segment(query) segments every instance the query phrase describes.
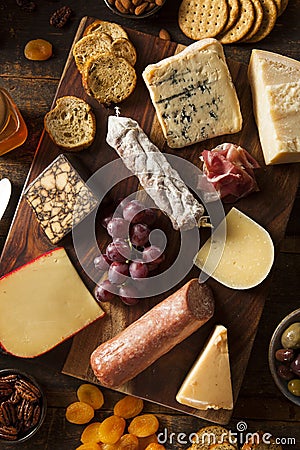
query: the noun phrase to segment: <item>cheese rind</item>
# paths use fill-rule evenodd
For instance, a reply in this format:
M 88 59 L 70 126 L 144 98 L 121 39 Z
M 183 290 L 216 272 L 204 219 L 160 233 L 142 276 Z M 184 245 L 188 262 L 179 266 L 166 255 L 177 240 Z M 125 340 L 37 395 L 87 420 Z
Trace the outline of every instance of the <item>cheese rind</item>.
M 186 377 L 176 396 L 176 400 L 180 403 L 200 410 L 215 409 L 233 409 L 233 400 L 230 365 L 227 338 L 227 329 L 221 325 L 217 325 L 204 348 Z
M 252 92 L 253 107 L 264 157 L 266 164 L 278 164 L 285 163 L 300 162 L 300 67 L 300 62 L 277 54 L 260 50 L 253 50 L 251 55 L 248 72 L 249 80 Z
M 226 286 L 235 289 L 249 289 L 261 283 L 269 273 L 273 264 L 274 258 L 274 248 L 272 240 L 268 232 L 262 227 L 246 215 L 235 208 L 232 208 L 211 237 L 207 240 L 198 253 L 195 258 L 195 262 L 196 266 L 215 279 Z M 225 233 L 218 232 L 220 229 L 224 229 Z
M 20 357 L 34 357 L 46 352 L 73 335 L 83 328 L 104 315 L 104 312 L 84 285 L 63 248 L 59 248 L 41 256 L 29 263 L 4 276 L 0 280 L 0 342 L 7 352 Z
M 149 92 L 165 137 L 169 146 L 175 148 L 179 148 L 220 135 L 238 132 L 242 126 L 242 118 L 238 98 L 226 62 L 222 46 L 216 39 L 204 39 L 189 46 L 178 54 L 162 60 L 155 64 L 148 65 L 143 72 L 143 77 Z

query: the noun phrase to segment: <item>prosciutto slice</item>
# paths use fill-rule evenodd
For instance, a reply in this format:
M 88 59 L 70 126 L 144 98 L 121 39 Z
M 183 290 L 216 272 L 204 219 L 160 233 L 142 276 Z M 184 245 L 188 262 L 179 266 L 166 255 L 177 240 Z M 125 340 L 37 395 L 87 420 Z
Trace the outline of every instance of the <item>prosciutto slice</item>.
M 212 150 L 205 150 L 202 152 L 203 166 L 203 176 L 199 184 L 200 188 L 211 193 L 213 187 L 221 199 L 226 203 L 234 202 L 241 198 L 246 196 L 251 193 L 259 190 L 254 173 L 254 169 L 260 168 L 258 162 L 243 148 L 235 144 L 229 143 L 224 143 L 216 147 Z

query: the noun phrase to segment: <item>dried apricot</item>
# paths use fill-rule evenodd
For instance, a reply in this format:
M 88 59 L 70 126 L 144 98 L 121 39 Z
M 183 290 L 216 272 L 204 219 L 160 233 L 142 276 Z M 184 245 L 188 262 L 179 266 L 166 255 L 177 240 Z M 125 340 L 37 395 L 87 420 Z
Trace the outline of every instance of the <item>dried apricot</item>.
M 36 40 L 31 40 L 25 45 L 24 52 L 25 57 L 30 60 L 36 60 L 41 61 L 49 59 L 52 55 L 52 44 L 49 42 L 43 39 L 34 39 Z
M 156 416 L 152 414 L 143 414 L 145 415 L 140 415 L 134 418 L 131 422 L 128 428 L 129 433 L 133 434 L 138 437 L 146 437 L 156 433 L 159 427 L 159 422 Z
M 83 431 L 81 435 L 81 439 L 80 439 L 82 443 L 99 443 L 100 441 L 99 432 L 99 428 L 101 424 L 100 422 L 94 422 L 90 424 L 83 430 Z
M 158 443 L 150 443 L 146 448 L 145 450 L 166 450 L 164 446 Z
M 99 436 L 102 443 L 110 444 L 114 444 L 120 439 L 124 432 L 126 424 L 125 419 L 114 415 L 106 418 L 101 424 L 99 428 Z
M 157 434 L 155 434 L 142 438 L 138 438 L 139 442 L 139 450 L 145 450 L 147 446 L 151 443 L 158 443 L 158 439 L 156 435 Z
M 94 409 L 89 405 L 83 402 L 74 402 L 67 407 L 66 412 L 66 419 L 70 422 L 76 424 L 85 424 L 89 422 L 94 416 Z
M 101 450 L 139 450 L 139 441 L 137 437 L 133 435 L 129 434 L 125 434 L 114 444 L 102 444 Z
M 125 419 L 133 418 L 134 417 L 141 413 L 142 410 L 144 405 L 143 400 L 139 398 L 127 395 L 116 403 L 114 407 L 114 414 L 117 416 L 122 417 Z
M 76 450 L 102 450 L 102 447 L 96 443 L 85 443 L 76 448 Z
M 102 407 L 104 403 L 104 398 L 102 393 L 98 387 L 94 385 L 90 384 L 84 384 L 80 385 L 77 391 L 77 396 L 79 401 L 84 402 L 88 404 L 94 408 L 96 410 Z

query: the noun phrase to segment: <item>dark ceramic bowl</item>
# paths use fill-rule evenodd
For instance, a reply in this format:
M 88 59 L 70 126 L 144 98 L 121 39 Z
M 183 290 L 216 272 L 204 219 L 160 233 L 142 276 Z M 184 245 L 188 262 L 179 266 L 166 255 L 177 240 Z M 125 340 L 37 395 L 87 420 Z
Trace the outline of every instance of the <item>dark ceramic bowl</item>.
M 291 324 L 296 322 L 300 322 L 300 309 L 297 309 L 284 318 L 279 324 L 275 330 L 271 339 L 269 347 L 269 356 L 268 354 L 269 362 L 269 366 L 275 383 L 284 396 L 296 405 L 300 406 L 300 397 L 294 395 L 288 390 L 287 385 L 289 383 L 278 376 L 277 371 L 278 363 L 275 358 L 275 354 L 278 349 L 282 348 L 281 341 L 281 337 L 283 333 Z
M 142 19 L 147 18 L 153 15 L 159 11 L 162 7 L 165 4 L 166 0 L 163 1 L 162 5 L 158 5 L 147 11 L 147 9 L 144 13 L 137 15 L 138 14 L 123 13 L 118 10 L 115 6 L 111 4 L 110 0 L 104 0 L 104 2 L 109 9 L 114 13 L 122 17 L 130 19 Z
M 40 386 L 32 376 L 19 370 L 10 368 L 11 369 L 6 369 L 0 370 L 0 389 L 2 385 L 2 397 L 0 400 L 2 406 L 4 401 L 9 403 L 9 408 L 14 408 L 14 412 L 10 412 L 10 417 L 18 413 L 18 410 L 27 408 L 27 412 L 22 416 L 21 420 L 25 420 L 24 417 L 28 418 L 28 428 L 24 430 L 19 431 L 16 439 L 12 439 L 4 438 L 3 435 L 7 435 L 8 433 L 1 423 L 0 428 L 0 448 L 2 443 L 15 445 L 28 440 L 39 430 L 43 423 L 46 415 L 47 405 L 46 398 Z M 28 398 L 22 404 L 23 397 L 18 394 L 14 401 L 12 398 L 13 392 L 16 392 L 15 385 L 15 381 L 22 382 L 23 396 Z M 36 400 L 32 400 L 36 393 L 33 392 L 33 398 L 31 390 L 24 393 L 28 387 L 27 382 L 34 387 L 39 396 Z M 12 392 L 10 396 L 3 396 L 3 391 L 7 390 L 7 385 L 11 386 Z M 5 382 L 4 377 L 14 376 L 18 377 L 14 381 L 9 379 Z M 37 419 L 34 422 L 34 414 Z M 11 419 L 13 423 L 15 419 Z M 33 423 L 32 427 L 29 423 Z M 6 388 L 5 383 L 7 383 Z

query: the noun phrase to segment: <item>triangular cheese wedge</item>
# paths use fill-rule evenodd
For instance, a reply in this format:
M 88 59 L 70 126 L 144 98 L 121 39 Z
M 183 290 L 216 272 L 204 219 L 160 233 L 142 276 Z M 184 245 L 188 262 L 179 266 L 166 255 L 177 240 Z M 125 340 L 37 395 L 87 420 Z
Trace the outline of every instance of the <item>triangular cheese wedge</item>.
M 176 399 L 179 403 L 201 410 L 214 409 L 225 409 L 229 410 L 233 409 L 233 399 L 231 377 L 227 337 L 227 329 L 221 325 L 217 325 L 207 343 L 194 364 L 184 381 L 177 394 Z
M 256 49 L 252 51 L 248 71 L 249 80 L 252 92 L 253 108 L 265 161 L 267 165 L 283 163 L 300 162 L 300 118 L 299 114 L 300 96 L 300 62 L 296 60 L 271 52 Z

